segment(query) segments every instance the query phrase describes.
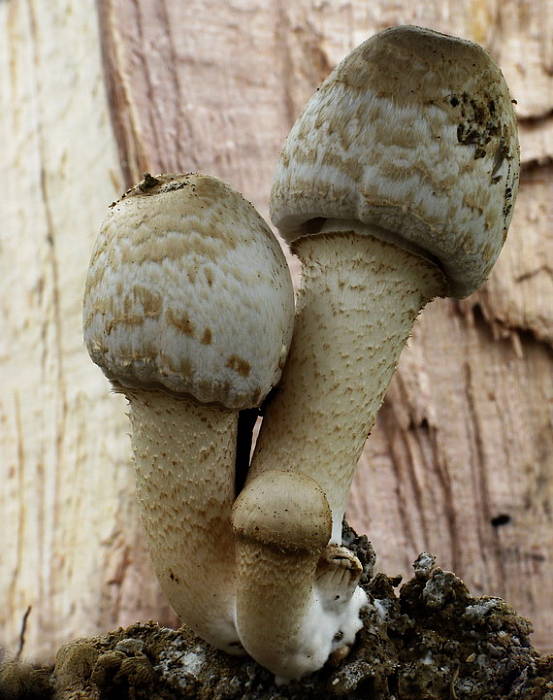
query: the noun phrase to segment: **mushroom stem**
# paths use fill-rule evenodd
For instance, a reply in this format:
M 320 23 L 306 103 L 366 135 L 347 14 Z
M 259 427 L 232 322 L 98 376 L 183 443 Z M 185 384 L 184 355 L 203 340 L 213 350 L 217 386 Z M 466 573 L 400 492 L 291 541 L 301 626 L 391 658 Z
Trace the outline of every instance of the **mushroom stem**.
M 247 485 L 236 501 L 233 513 L 233 526 L 236 537 L 237 559 L 236 613 L 237 628 L 244 647 L 256 661 L 276 674 L 277 683 L 299 678 L 320 668 L 336 649 L 352 643 L 362 624 L 359 618 L 359 610 L 366 602 L 366 594 L 360 589 L 353 595 L 363 569 L 357 559 L 341 547 L 333 549 L 331 556 L 326 556 L 331 527 L 330 511 L 324 494 L 315 481 L 301 474 L 274 470 L 266 472 Z M 348 557 L 347 566 L 341 560 Z
M 369 234 L 370 227 L 361 224 L 362 236 L 349 229 L 353 222 L 340 230 L 338 222 L 333 222 L 336 228 L 330 232 L 301 238 L 293 244 L 293 250 L 303 262 L 302 283 L 291 349 L 279 386 L 272 401 L 268 404 L 252 462 L 250 478 L 270 469 L 288 469 L 301 472 L 315 479 L 326 495 L 332 512 L 333 528 L 331 541 L 341 543 L 341 527 L 351 481 L 365 441 L 375 421 L 375 417 L 417 315 L 428 301 L 445 292 L 444 278 L 439 268 L 420 256 Z
M 202 404 L 189 397 L 177 397 L 161 391 L 129 389 L 124 388 L 130 406 L 131 438 L 136 473 L 137 493 L 142 518 L 155 571 L 162 588 L 180 619 L 208 642 L 230 653 L 243 653 L 234 625 L 235 582 L 234 577 L 234 544 L 231 527 L 231 510 L 234 497 L 234 467 L 238 412 L 214 405 Z
M 246 649 L 257 662 L 274 673 L 281 680 L 298 678 L 323 666 L 330 653 L 330 647 L 319 655 L 320 643 L 316 635 L 319 624 L 318 618 L 322 612 L 317 604 L 314 587 L 316 569 L 321 549 L 299 551 L 287 550 L 263 545 L 256 541 L 238 538 L 238 548 L 237 620 L 241 639 Z

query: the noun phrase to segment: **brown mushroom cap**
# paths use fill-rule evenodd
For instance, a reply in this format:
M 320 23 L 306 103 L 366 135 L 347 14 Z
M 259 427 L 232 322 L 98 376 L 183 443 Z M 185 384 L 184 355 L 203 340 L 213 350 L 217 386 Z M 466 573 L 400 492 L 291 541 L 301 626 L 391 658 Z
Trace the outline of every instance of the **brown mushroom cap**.
M 479 287 L 488 275 L 504 243 L 518 186 L 519 160 L 516 119 L 506 83 L 499 68 L 479 45 L 419 27 L 401 26 L 382 31 L 359 46 L 338 65 L 314 95 L 289 134 L 283 150 L 272 191 L 271 219 L 290 242 L 306 234 L 319 232 L 325 219 L 362 222 L 371 226 L 370 233 L 412 249 L 438 263 L 447 276 L 452 296 L 464 297 Z
M 186 394 L 203 403 L 216 402 L 230 409 L 257 406 L 279 378 L 291 339 L 294 302 L 290 276 L 282 250 L 267 225 L 252 206 L 241 195 L 216 178 L 196 174 L 148 176 L 112 206 L 98 238 L 87 277 L 84 306 L 84 338 L 91 357 L 114 383 L 129 388 L 151 388 Z
M 236 534 L 242 538 L 254 541 L 263 546 L 272 546 L 284 551 L 319 551 L 329 542 L 332 526 L 331 512 L 323 491 L 312 478 L 298 472 L 288 472 L 276 470 L 270 470 L 262 473 L 249 483 L 236 500 L 233 509 L 233 527 Z

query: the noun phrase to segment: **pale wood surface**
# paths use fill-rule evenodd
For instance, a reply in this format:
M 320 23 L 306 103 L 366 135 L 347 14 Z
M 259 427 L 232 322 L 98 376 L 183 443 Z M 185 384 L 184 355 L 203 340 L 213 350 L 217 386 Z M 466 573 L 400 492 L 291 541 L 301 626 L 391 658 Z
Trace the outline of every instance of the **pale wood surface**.
M 421 24 L 476 40 L 488 48 L 501 65 L 518 104 L 523 165 L 521 189 L 507 246 L 486 289 L 462 303 L 435 301 L 421 316 L 360 464 L 350 507 L 351 522 L 374 540 L 382 569 L 405 573 L 419 550 L 428 548 L 477 590 L 505 596 L 536 623 L 535 644 L 552 650 L 553 602 L 553 371 L 553 3 L 504 0 L 409 2 L 234 0 L 228 2 L 123 0 L 8 0 L 0 3 L 0 133 L 4 179 L 0 204 L 0 303 L 2 308 L 0 342 L 0 508 L 3 531 L 0 571 L 0 643 L 16 647 L 22 615 L 31 603 L 26 653 L 47 656 L 64 640 L 140 619 L 174 621 L 150 572 L 135 509 L 124 404 L 89 361 L 81 343 L 80 300 L 91 245 L 107 204 L 144 171 L 201 170 L 229 181 L 266 215 L 273 168 L 284 136 L 314 88 L 345 53 L 376 31 L 395 23 Z M 498 515 L 510 515 L 509 523 L 494 528 L 490 521 Z

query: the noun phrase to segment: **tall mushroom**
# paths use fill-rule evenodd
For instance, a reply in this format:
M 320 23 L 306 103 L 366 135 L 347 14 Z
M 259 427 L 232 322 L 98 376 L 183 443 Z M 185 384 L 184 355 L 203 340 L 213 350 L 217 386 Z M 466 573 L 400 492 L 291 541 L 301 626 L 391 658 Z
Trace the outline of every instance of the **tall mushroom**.
M 279 389 L 267 409 L 249 477 L 273 468 L 297 470 L 315 479 L 325 492 L 333 514 L 333 541 L 341 543 L 341 524 L 350 483 L 363 446 L 417 314 L 435 296 L 465 297 L 481 285 L 489 274 L 505 240 L 518 184 L 519 160 L 516 120 L 507 86 L 498 67 L 479 45 L 418 27 L 402 26 L 381 32 L 359 46 L 337 66 L 313 97 L 289 134 L 278 165 L 271 198 L 271 217 L 303 264 L 303 280 L 291 350 Z
M 235 552 L 231 526 L 238 411 L 258 405 L 280 377 L 292 334 L 294 298 L 289 272 L 279 244 L 252 205 L 220 180 L 202 175 L 149 175 L 113 205 L 101 229 L 90 263 L 84 299 L 84 337 L 90 356 L 129 403 L 138 497 L 152 560 L 162 588 L 181 620 L 211 644 L 230 652 L 242 651 L 234 623 L 235 586 Z

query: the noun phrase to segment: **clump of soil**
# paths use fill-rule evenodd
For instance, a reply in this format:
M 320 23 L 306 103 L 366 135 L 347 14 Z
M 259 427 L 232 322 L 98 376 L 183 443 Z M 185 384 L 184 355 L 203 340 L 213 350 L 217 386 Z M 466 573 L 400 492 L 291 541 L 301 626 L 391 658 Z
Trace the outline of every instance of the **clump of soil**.
M 172 630 L 151 622 L 72 642 L 59 649 L 54 669 L 40 668 L 9 662 L 0 666 L 0 699 L 53 698 L 61 700 L 162 700 L 190 698 L 201 700 L 299 700 L 332 698 L 384 700 L 553 700 L 553 656 L 541 657 L 530 642 L 531 625 L 502 600 L 494 597 L 472 597 L 461 579 L 437 566 L 432 555 L 423 552 L 414 563 L 414 577 L 400 587 L 401 579 L 374 572 L 375 553 L 367 539 L 347 530 L 346 542 L 365 565 L 362 582 L 371 603 L 364 613 L 364 626 L 346 659 L 329 661 L 323 669 L 304 680 L 277 687 L 271 674 L 248 658 L 231 657 L 213 649 L 186 629 Z

